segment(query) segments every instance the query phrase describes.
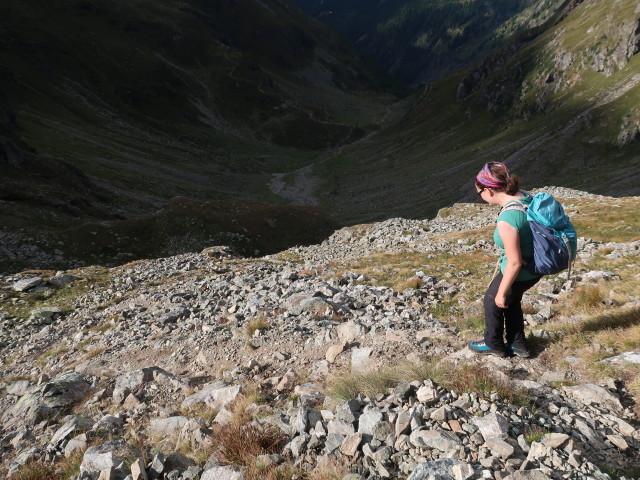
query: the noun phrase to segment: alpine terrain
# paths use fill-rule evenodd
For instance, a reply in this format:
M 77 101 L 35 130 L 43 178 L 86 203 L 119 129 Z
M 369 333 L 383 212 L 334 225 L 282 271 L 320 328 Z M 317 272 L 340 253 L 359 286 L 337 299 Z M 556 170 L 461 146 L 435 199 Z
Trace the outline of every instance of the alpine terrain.
M 463 346 L 479 336 L 483 327 L 481 294 L 490 278 L 497 251 L 490 241 L 496 210 L 487 205 L 456 204 L 429 220 L 390 219 L 385 222 L 342 228 L 321 244 L 295 248 L 261 258 L 238 258 L 226 247 L 211 247 L 201 252 L 134 262 L 113 268 L 87 267 L 64 271 L 30 271 L 0 277 L 2 362 L 0 436 L 0 458 L 3 478 L 32 479 L 350 479 L 581 479 L 640 478 L 639 380 L 640 346 L 640 197 L 611 198 L 565 189 L 544 189 L 562 199 L 580 234 L 577 259 L 571 272 L 545 278 L 525 296 L 526 323 L 534 358 L 476 356 Z
M 173 0 L 36 0 L 0 3 L 0 478 L 15 480 L 640 480 L 640 5 L 632 0 L 405 1 Z M 492 239 L 498 208 L 478 201 L 472 180 L 485 161 L 504 161 L 528 190 L 549 192 L 562 202 L 578 233 L 578 255 L 571 269 L 542 279 L 522 299 L 531 357 L 476 355 L 466 347 L 484 331 L 483 297 L 499 252 Z

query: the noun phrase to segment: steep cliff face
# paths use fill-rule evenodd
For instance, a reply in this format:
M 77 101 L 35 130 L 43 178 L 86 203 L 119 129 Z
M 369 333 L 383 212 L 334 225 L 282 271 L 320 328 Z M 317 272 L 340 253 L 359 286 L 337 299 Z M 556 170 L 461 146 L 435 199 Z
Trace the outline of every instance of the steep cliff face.
M 586 1 L 569 3 L 545 24 L 517 35 L 510 43 L 490 56 L 462 79 L 457 88 L 457 100 L 470 99 L 492 111 L 510 114 L 514 118 L 525 119 L 566 106 L 585 91 L 593 92 L 594 97 L 583 105 L 589 109 L 611 102 L 636 86 L 638 79 L 635 66 L 628 66 L 640 49 L 640 21 L 635 2 Z M 628 107 L 618 120 L 619 134 L 614 137 L 619 146 L 634 140 L 637 113 L 632 102 L 626 102 Z

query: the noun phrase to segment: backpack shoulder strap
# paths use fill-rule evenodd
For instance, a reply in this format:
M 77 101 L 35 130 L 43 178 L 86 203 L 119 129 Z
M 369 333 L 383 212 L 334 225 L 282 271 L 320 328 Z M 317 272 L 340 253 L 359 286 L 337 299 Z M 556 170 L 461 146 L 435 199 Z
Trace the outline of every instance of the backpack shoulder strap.
M 528 207 L 518 200 L 514 200 L 508 204 L 503 207 L 502 208 L 498 216 L 503 213 L 507 211 L 513 210 L 517 210 L 522 212 L 526 214 Z

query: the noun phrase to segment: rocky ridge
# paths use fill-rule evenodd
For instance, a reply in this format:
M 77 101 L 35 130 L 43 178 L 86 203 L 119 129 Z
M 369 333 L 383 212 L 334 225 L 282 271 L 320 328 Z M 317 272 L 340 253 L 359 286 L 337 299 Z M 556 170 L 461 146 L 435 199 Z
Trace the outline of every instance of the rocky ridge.
M 633 396 L 621 380 L 608 379 L 599 385 L 586 381 L 570 368 L 551 368 L 540 360 L 473 358 L 458 339 L 459 331 L 440 317 L 442 308 L 477 308 L 477 302 L 456 307 L 452 301 L 466 292 L 468 272 L 418 270 L 419 287 L 398 291 L 353 272 L 337 273 L 335 264 L 378 252 L 447 251 L 454 255 L 494 251 L 489 241 L 448 240 L 444 235 L 492 225 L 494 216 L 486 206 L 458 205 L 432 220 L 397 219 L 339 230 L 323 243 L 257 259 L 236 258 L 226 247 L 213 247 L 202 252 L 133 263 L 110 269 L 89 268 L 63 272 L 23 273 L 1 277 L 0 341 L 2 348 L 0 459 L 10 475 L 34 461 L 54 462 L 81 455 L 80 471 L 71 478 L 160 478 L 183 479 L 254 478 L 253 466 L 227 466 L 216 443 L 221 426 L 233 426 L 241 399 L 254 399 L 242 408 L 252 419 L 247 425 L 262 432 L 275 428 L 282 437 L 282 448 L 258 458 L 265 469 L 299 468 L 298 476 L 334 462 L 347 462 L 355 478 L 610 478 L 599 468 L 604 465 L 634 466 L 640 446 Z M 526 394 L 530 401 L 519 404 L 501 394 L 457 391 L 425 378 L 406 378 L 380 394 L 341 398 L 325 385 L 342 372 L 366 375 L 389 364 L 421 364 L 428 358 L 442 358 L 452 369 L 471 364 Z M 531 299 L 534 312 L 526 317 L 536 336 L 549 336 L 544 328 L 558 295 L 597 281 L 617 282 L 613 272 L 584 269 L 541 281 Z M 579 257 L 589 258 L 604 247 L 612 258 L 637 258 L 640 242 L 604 243 L 580 238 Z M 583 192 L 548 188 L 559 198 L 596 198 Z M 15 314 L 35 298 L 43 300 L 26 315 Z

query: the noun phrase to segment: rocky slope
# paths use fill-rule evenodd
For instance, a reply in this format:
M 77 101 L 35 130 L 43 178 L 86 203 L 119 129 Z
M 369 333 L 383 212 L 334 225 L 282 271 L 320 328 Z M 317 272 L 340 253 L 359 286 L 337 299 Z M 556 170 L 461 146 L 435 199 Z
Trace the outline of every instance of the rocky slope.
M 4 471 L 19 478 L 137 479 L 343 478 L 480 479 L 609 478 L 604 471 L 638 477 L 640 440 L 635 387 L 626 378 L 594 377 L 579 368 L 579 359 L 566 356 L 557 361 L 546 355 L 560 331 L 552 323 L 578 322 L 575 312 L 553 316 L 585 287 L 599 284 L 622 293 L 626 272 L 639 268 L 640 241 L 603 242 L 580 237 L 579 260 L 571 276 L 544 279 L 528 297 L 527 320 L 538 355 L 532 359 L 476 358 L 463 347 L 470 333 L 451 319 L 456 312 L 466 319 L 478 311 L 478 295 L 489 271 L 483 266 L 478 272 L 453 267 L 456 260 L 493 258 L 495 249 L 487 240 L 495 213 L 486 205 L 460 204 L 431 220 L 396 219 L 339 230 L 322 244 L 255 259 L 237 258 L 225 247 L 213 247 L 198 253 L 135 262 L 116 268 L 89 267 L 61 272 L 33 271 L 1 277 L 0 338 L 2 353 L 0 456 Z M 372 272 L 384 273 L 385 263 L 375 263 L 378 255 L 420 255 L 409 288 L 385 286 Z M 578 217 L 577 202 L 604 203 L 614 210 L 617 200 L 564 189 L 552 189 Z M 638 297 L 609 294 L 602 304 L 616 312 L 638 311 Z M 619 351 L 602 346 L 609 362 L 637 363 L 638 350 Z M 402 369 L 376 392 L 349 382 L 385 378 L 393 365 Z M 245 439 L 240 451 L 246 452 L 251 439 L 269 440 L 247 457 L 238 456 L 237 438 Z M 623 262 L 623 272 L 589 267 L 597 261 Z M 370 274 L 359 273 L 358 262 L 375 264 Z M 627 199 L 636 209 L 640 198 Z

